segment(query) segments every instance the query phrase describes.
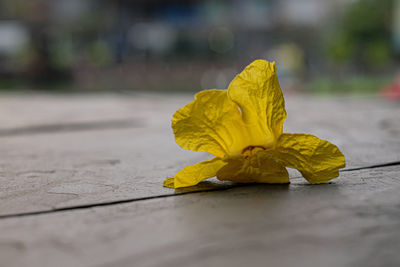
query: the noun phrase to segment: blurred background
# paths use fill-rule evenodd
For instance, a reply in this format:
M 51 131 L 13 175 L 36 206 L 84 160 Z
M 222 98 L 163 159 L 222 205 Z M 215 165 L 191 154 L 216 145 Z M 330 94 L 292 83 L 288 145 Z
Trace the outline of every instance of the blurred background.
M 188 0 L 184 1 L 154 0 L 0 0 L 0 90 L 125 91 L 197 91 L 210 88 L 226 88 L 233 77 L 246 65 L 258 58 L 277 61 L 279 74 L 283 89 L 288 92 L 295 91 L 321 93 L 363 93 L 395 91 L 399 89 L 397 74 L 400 51 L 400 0 L 247 0 L 206 1 Z

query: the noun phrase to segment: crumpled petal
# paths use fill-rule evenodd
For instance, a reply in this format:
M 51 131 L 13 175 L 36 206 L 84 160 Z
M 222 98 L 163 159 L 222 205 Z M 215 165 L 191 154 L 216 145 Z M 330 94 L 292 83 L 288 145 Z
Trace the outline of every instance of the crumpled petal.
M 195 100 L 177 111 L 172 118 L 172 126 L 175 136 L 175 140 L 182 148 L 191 150 L 208 152 L 218 157 L 223 158 L 226 154 L 231 153 L 230 149 L 243 145 L 236 143 L 244 141 L 243 134 L 243 123 L 238 106 L 228 98 L 226 90 L 218 90 L 214 89 L 199 92 L 195 96 Z
M 338 170 L 345 167 L 345 158 L 336 145 L 312 135 L 296 133 L 293 134 L 285 133 L 280 136 L 276 149 L 274 153 L 279 161 L 287 167 L 294 168 L 300 171 L 305 179 L 312 184 L 317 184 L 326 182 L 340 175 Z
M 297 168 L 310 183 L 315 184 L 326 182 L 338 176 L 340 168 L 345 167 L 345 158 L 338 148 L 329 142 L 308 134 L 283 134 L 283 124 L 286 118 L 285 104 L 276 72 L 276 64 L 261 60 L 256 60 L 243 70 L 230 84 L 228 90 L 206 90 L 195 95 L 195 100 L 177 111 L 173 116 L 172 123 L 176 141 L 182 148 L 191 150 L 208 152 L 214 154 L 216 158 L 187 167 L 177 173 L 175 177 L 169 177 L 164 182 L 164 186 L 174 188 L 192 186 L 207 178 L 215 176 L 221 180 L 227 180 L 235 182 L 284 183 L 289 183 L 289 176 L 285 167 Z
M 228 164 L 220 169 L 217 173 L 217 178 L 220 180 L 227 180 L 235 182 L 244 183 L 289 183 L 289 176 L 287 171 L 285 167 L 281 164 L 271 158 L 271 154 L 264 151 L 261 151 L 249 157 L 245 157 L 241 156 L 231 157 L 227 159 Z
M 263 60 L 256 60 L 248 66 L 238 75 L 234 79 L 229 86 L 228 91 L 228 95 L 231 100 L 238 104 L 243 114 L 244 122 L 254 128 L 261 129 L 264 137 L 264 143 L 270 143 L 277 140 L 283 130 L 283 124 L 286 118 L 285 103 L 279 83 L 277 75 L 275 62 L 270 62 Z
M 192 165 L 186 167 L 177 173 L 175 177 L 168 177 L 163 183 L 164 187 L 174 188 L 178 188 L 191 186 L 195 185 L 204 180 L 211 177 L 216 176 L 216 174 L 221 168 L 227 164 L 227 163 L 217 157 L 210 160 L 205 161 Z

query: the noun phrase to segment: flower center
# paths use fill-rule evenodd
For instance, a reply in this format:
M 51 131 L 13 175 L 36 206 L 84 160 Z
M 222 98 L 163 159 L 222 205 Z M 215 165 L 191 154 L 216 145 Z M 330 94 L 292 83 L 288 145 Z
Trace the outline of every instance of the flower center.
M 242 150 L 242 155 L 243 155 L 245 159 L 247 159 L 253 155 L 260 151 L 265 150 L 265 148 L 261 146 L 250 146 L 246 147 L 246 148 Z

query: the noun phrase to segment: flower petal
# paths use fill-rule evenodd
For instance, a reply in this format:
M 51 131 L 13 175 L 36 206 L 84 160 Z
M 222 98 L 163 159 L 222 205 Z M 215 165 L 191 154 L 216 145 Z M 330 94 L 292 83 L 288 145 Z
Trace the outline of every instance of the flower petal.
M 345 157 L 338 148 L 338 147 L 328 141 L 322 140 L 315 136 L 306 134 L 294 134 L 284 133 L 279 138 L 276 150 L 277 159 L 282 162 L 285 166 L 299 170 L 302 174 L 310 183 L 315 184 L 324 183 L 340 175 L 338 170 L 345 167 Z
M 175 177 L 168 177 L 162 184 L 166 187 L 173 188 L 178 188 L 192 186 L 197 184 L 205 179 L 216 176 L 217 171 L 227 164 L 221 159 L 217 158 L 213 158 L 213 159 L 205 161 L 192 165 L 186 167 L 177 173 Z
M 191 150 L 208 152 L 218 157 L 222 158 L 229 152 L 231 148 L 240 146 L 242 150 L 244 148 L 236 142 L 243 142 L 242 131 L 243 123 L 240 112 L 237 105 L 228 98 L 226 90 L 214 90 L 201 91 L 195 95 L 195 100 L 177 111 L 172 118 L 172 127 L 174 131 L 176 141 L 182 148 Z
M 264 152 L 265 151 L 261 151 L 248 158 L 241 156 L 231 157 L 227 159 L 228 164 L 220 169 L 217 173 L 217 178 L 220 180 L 227 180 L 235 182 L 246 183 L 289 183 L 289 176 L 287 171 L 284 166 L 272 159 L 269 154 Z
M 248 66 L 238 75 L 234 79 L 229 86 L 228 91 L 228 95 L 230 99 L 239 105 L 243 113 L 243 118 L 245 123 L 261 128 L 265 136 L 271 136 L 276 139 L 279 137 L 283 129 L 283 124 L 286 118 L 285 104 L 284 100 L 276 72 L 276 67 L 275 62 L 270 62 L 263 60 L 256 60 Z

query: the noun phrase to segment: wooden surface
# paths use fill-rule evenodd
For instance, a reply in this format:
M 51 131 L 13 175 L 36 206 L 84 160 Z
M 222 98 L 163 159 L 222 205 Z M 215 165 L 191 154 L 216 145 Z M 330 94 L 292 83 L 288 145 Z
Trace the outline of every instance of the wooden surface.
M 288 119 L 284 131 L 311 133 L 337 144 L 346 156 L 347 169 L 362 168 L 343 172 L 340 177 L 328 184 L 312 186 L 291 169 L 292 183 L 288 186 L 259 185 L 241 186 L 212 179 L 195 187 L 179 190 L 164 189 L 161 184 L 164 178 L 174 174 L 186 165 L 210 158 L 207 154 L 182 150 L 174 142 L 169 120 L 175 110 L 190 101 L 191 95 L 168 95 L 146 94 L 124 95 L 3 95 L 0 101 L 0 266 L 275 266 L 400 266 L 400 165 L 371 168 L 371 166 L 400 161 L 400 105 L 371 98 L 323 98 L 299 96 L 287 96 Z

